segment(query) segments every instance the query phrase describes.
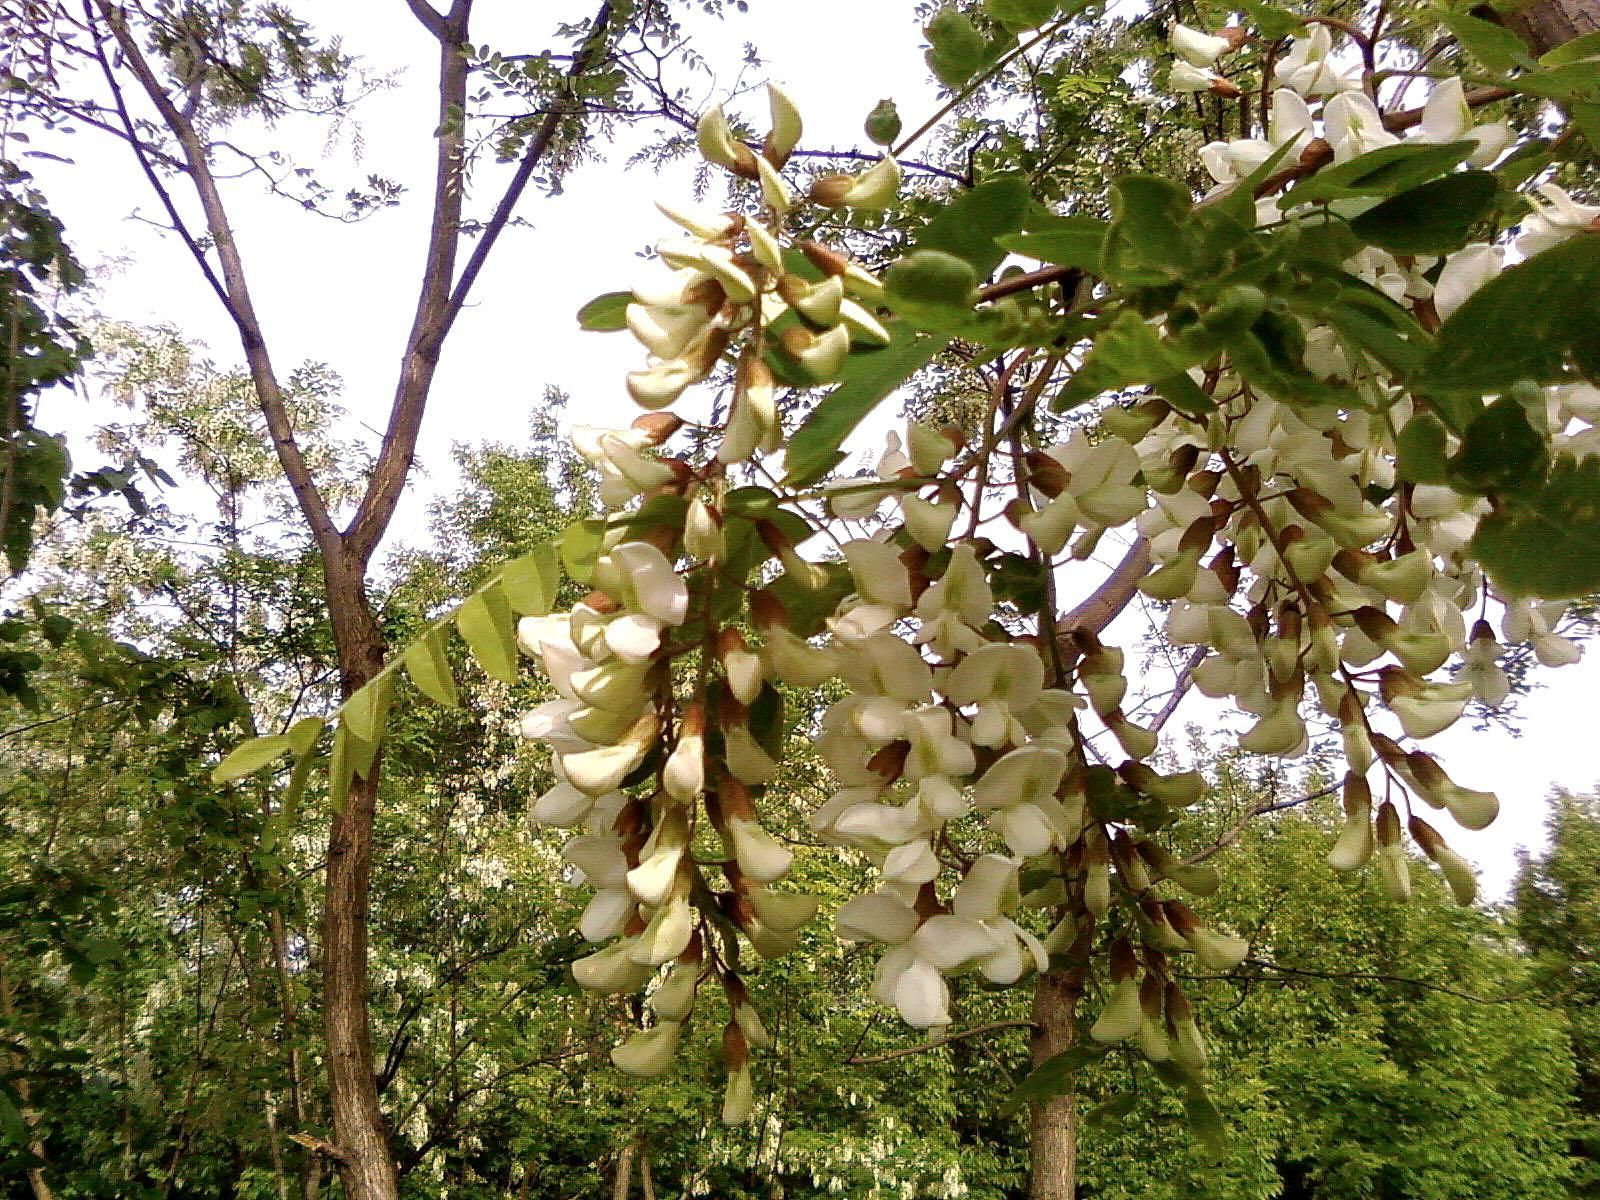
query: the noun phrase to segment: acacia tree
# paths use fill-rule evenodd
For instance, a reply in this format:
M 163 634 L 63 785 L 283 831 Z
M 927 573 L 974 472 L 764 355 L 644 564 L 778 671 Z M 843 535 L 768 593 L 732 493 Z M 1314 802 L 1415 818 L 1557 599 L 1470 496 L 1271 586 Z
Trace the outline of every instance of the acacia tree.
M 799 111 L 779 92 L 759 150 L 716 108 L 696 122 L 700 153 L 734 182 L 735 212 L 669 211 L 687 236 L 658 247 L 672 274 L 584 310 L 589 328 L 630 328 L 652 357 L 626 384 L 647 415 L 631 429 L 582 434 L 609 517 L 578 523 L 561 542 L 562 565 L 593 592 L 556 619 L 553 554 L 517 559 L 463 605 L 455 624 L 492 674 L 515 677 L 514 630 L 564 696 L 523 725 L 552 748 L 561 781 L 538 804 L 541 820 L 587 827 L 567 856 L 599 889 L 579 928 L 608 946 L 574 968 L 593 991 L 635 991 L 666 970 L 649 1003 L 654 1020 L 614 1056 L 634 1074 L 664 1072 L 703 982 L 725 990 L 729 1121 L 753 1109 L 748 1053 L 767 1039 L 748 997 L 741 955 L 781 953 L 815 905 L 775 889 L 790 861 L 757 820 L 782 756 L 783 690 L 843 682 L 814 733 L 841 790 L 815 816 L 818 835 L 881 859 L 884 887 L 843 907 L 840 931 L 887 946 L 873 992 L 919 1028 L 951 1024 L 950 975 L 1034 980 L 1033 1195 L 1073 1192 L 1074 1068 L 1130 1039 L 1205 1123 L 1204 1044 L 1170 954 L 1229 966 L 1246 944 L 1208 929 L 1170 886 L 1205 895 L 1214 877 L 1161 844 L 1203 781 L 1151 766 L 1159 724 L 1130 718 L 1123 653 L 1100 636 L 1136 593 L 1168 606 L 1165 636 L 1194 653 L 1180 686 L 1227 698 L 1258 719 L 1241 744 L 1257 754 L 1303 755 L 1323 722 L 1337 729 L 1349 767 L 1336 867 L 1376 861 L 1391 895 L 1408 892 L 1403 828 L 1467 898 L 1471 872 L 1415 810 L 1416 798 L 1479 828 L 1496 807 L 1407 744 L 1451 725 L 1470 698 L 1504 698 L 1494 628 L 1462 614 L 1504 605 L 1503 633 L 1555 663 L 1572 656 L 1546 604 L 1600 585 L 1594 519 L 1595 211 L 1552 182 L 1527 201 L 1522 186 L 1580 165 L 1596 98 L 1589 40 L 1535 60 L 1495 21 L 1462 12 L 1443 21 L 1461 55 L 1428 41 L 1436 27 L 1251 8 L 1251 28 L 1211 35 L 1178 26 L 1160 86 L 1192 97 L 1220 134 L 1200 155 L 1215 185 L 1198 204 L 1187 183 L 1131 174 L 1112 187 L 1109 220 L 1033 206 L 1026 185 L 990 161 L 962 195 L 919 197 L 928 219 L 896 264 L 879 273 L 827 240 L 899 201 L 895 154 L 857 175 L 823 174 L 798 193 L 781 174 L 800 141 Z M 395 679 L 365 595 L 365 572 L 403 486 L 440 343 L 519 192 L 570 110 L 554 104 L 484 237 L 456 277 L 469 4 L 411 9 L 441 44 L 439 162 L 427 268 L 386 439 L 352 522 L 341 531 L 299 456 L 202 136 L 206 105 L 263 104 L 262 82 L 333 70 L 278 13 L 265 23 L 272 54 L 226 23 L 150 18 L 94 0 L 79 25 L 114 97 L 110 113 L 150 168 L 175 164 L 195 191 L 218 261 L 188 239 L 239 331 L 263 413 L 322 559 L 346 695 L 328 763 L 335 809 L 328 873 L 325 995 L 337 1158 L 352 1196 L 394 1194 L 364 1021 L 364 920 L 380 742 Z M 959 106 L 989 79 L 1080 26 L 1083 5 L 992 0 L 975 13 L 941 9 L 928 27 L 930 65 Z M 910 428 L 873 475 L 824 482 L 863 416 L 952 343 L 986 383 L 988 402 L 968 429 Z M 1517 99 L 1552 102 L 1556 138 L 1524 139 L 1473 112 Z M 1119 527 L 1134 533 L 1118 567 L 1072 606 L 1073 566 Z M 441 623 L 405 653 L 405 670 L 428 695 L 448 700 Z M 297 733 L 247 745 L 218 770 L 225 781 L 311 743 Z M 1089 976 L 1105 976 L 1113 997 L 1082 1042 L 1077 1011 Z M 664 412 L 706 379 L 729 381 L 725 403 Z M 604 59 L 609 10 L 602 10 L 569 75 Z M 159 117 L 141 126 L 125 107 L 119 69 Z M 991 279 L 1007 251 L 1042 260 L 1039 270 Z M 900 154 L 898 118 L 884 109 L 868 132 Z M 1522 263 L 1503 270 L 1502 234 L 1520 222 Z M 838 546 L 843 562 L 798 551 L 817 532 Z M 1425 104 L 1405 106 L 1406 86 L 1430 76 Z M 808 411 L 803 390 L 839 381 Z M 1458 654 L 1459 677 L 1430 679 Z M 172 140 L 152 159 L 150 130 Z

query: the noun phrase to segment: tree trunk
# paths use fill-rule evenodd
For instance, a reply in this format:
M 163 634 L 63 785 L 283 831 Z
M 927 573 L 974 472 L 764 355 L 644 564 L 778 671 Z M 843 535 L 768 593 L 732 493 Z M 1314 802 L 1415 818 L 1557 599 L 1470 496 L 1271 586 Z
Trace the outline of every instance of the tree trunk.
M 342 809 L 335 815 L 330 831 L 325 882 L 323 1008 L 335 1145 L 341 1152 L 339 1171 L 347 1195 L 360 1200 L 398 1200 L 398 1176 L 376 1087 L 368 1014 L 367 977 L 368 949 L 368 910 L 381 751 L 363 778 L 353 779 Z M 373 678 L 382 667 L 386 648 L 365 588 L 364 565 L 343 554 L 324 557 L 329 610 L 340 661 L 341 687 L 346 698 Z
M 611 1195 L 611 1200 L 628 1200 L 632 1189 L 633 1166 L 638 1147 L 638 1139 L 630 1139 L 619 1152 Z
M 30 1105 L 31 1095 L 30 1085 L 22 1069 L 22 1057 L 13 1049 L 8 1054 L 15 1079 L 14 1089 L 21 1104 L 22 1121 L 27 1132 L 27 1152 L 42 1163 L 45 1156 L 43 1143 L 36 1133 L 37 1119 Z M 0 1014 L 9 1026 L 16 1020 L 10 981 L 6 973 L 4 961 L 0 959 Z M 42 1165 L 27 1168 L 25 1174 L 35 1200 L 54 1200 L 54 1195 L 46 1179 Z
M 1600 31 L 1600 0 L 1542 0 L 1504 19 L 1506 26 L 1521 37 L 1537 57 L 1579 36 Z
M 1030 1173 L 1029 1200 L 1072 1200 L 1076 1193 L 1076 1146 L 1077 1118 L 1075 1093 L 1070 1092 L 1030 1105 Z M 1039 977 L 1035 989 L 1032 1012 L 1035 1028 L 1030 1045 L 1030 1060 L 1034 1067 L 1077 1043 L 1077 1008 L 1082 990 L 1081 973 L 1053 968 Z

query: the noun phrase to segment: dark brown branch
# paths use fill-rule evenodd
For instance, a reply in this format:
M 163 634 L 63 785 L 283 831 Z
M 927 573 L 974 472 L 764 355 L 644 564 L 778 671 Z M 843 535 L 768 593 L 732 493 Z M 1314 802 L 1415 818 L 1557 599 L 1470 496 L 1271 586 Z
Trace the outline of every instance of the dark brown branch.
M 119 135 L 127 141 L 141 170 L 169 217 L 172 229 L 176 232 L 199 267 L 205 279 L 237 325 L 239 318 L 226 289 L 215 273 L 204 251 L 178 211 L 173 197 L 156 173 L 126 105 L 125 98 L 114 71 L 104 52 L 101 37 L 90 37 L 96 59 L 106 80 L 122 129 Z
M 1138 536 L 1130 545 L 1123 558 L 1112 572 L 1089 597 L 1057 620 L 1057 638 L 1068 638 L 1075 629 L 1099 634 L 1126 608 L 1137 592 L 1137 585 L 1149 569 L 1151 562 L 1149 541 Z
M 408 8 L 425 29 L 436 38 L 440 38 L 445 30 L 445 17 L 434 9 L 424 0 L 404 0 Z
M 847 1065 L 867 1065 L 919 1054 L 939 1048 L 947 1044 L 970 1037 L 1005 1029 L 1013 1028 L 1036 1029 L 1032 1020 L 1007 1020 L 981 1025 L 939 1037 L 920 1044 L 876 1055 L 850 1057 L 845 1060 Z
M 440 31 L 441 75 L 439 120 L 441 124 L 436 169 L 434 216 L 429 238 L 426 269 L 388 424 L 368 486 L 345 537 L 355 561 L 366 563 L 387 529 L 410 472 L 423 413 L 444 340 L 450 332 L 494 246 L 555 137 L 567 109 L 554 108 L 528 143 L 517 169 L 455 284 L 451 283 L 459 240 L 463 194 L 463 131 L 449 122 L 465 108 L 468 67 L 459 47 L 465 40 L 470 0 L 456 0 Z M 610 27 L 611 7 L 608 0 L 598 8 L 588 40 L 567 73 L 569 81 L 588 71 Z
M 1249 965 L 1290 975 L 1331 981 L 1346 980 L 1364 980 L 1418 988 L 1443 994 L 1483 1005 L 1513 1003 L 1523 998 L 1520 993 L 1497 997 L 1482 997 L 1444 985 L 1410 977 L 1368 972 L 1321 972 L 1285 966 L 1277 963 L 1255 958 L 1245 960 Z
M 1253 819 L 1276 812 L 1291 809 L 1330 795 L 1340 790 L 1342 784 L 1337 782 L 1312 792 L 1287 801 L 1266 803 L 1252 807 L 1241 818 L 1210 845 L 1185 859 L 1186 864 L 1193 865 L 1204 861 L 1235 842 Z
M 1204 646 L 1195 648 L 1177 676 L 1171 693 L 1148 727 L 1150 732 L 1159 732 L 1171 718 L 1193 685 L 1192 673 L 1208 655 Z

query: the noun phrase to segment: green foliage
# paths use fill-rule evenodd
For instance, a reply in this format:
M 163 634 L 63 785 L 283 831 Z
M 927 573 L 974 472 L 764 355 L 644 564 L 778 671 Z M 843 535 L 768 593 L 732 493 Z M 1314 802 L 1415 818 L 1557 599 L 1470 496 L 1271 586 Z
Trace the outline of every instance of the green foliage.
M 1600 460 L 1561 455 L 1542 484 L 1501 498 L 1499 507 L 1480 521 L 1471 548 L 1499 587 L 1510 596 L 1578 597 L 1600 591 Z
M 71 293 L 83 283 L 84 273 L 64 241 L 62 225 L 48 210 L 41 195 L 29 186 L 30 176 L 8 160 L 0 158 L 0 331 L 0 407 L 4 442 L 0 444 L 0 548 L 12 573 L 20 573 L 32 555 L 38 516 L 53 513 L 66 499 L 70 462 L 64 439 L 37 428 L 32 419 L 41 392 L 76 376 L 91 347 L 71 321 L 50 307 L 44 293 L 54 287 Z M 21 683 L 12 683 L 4 689 L 14 695 Z M 0 678 L 14 679 L 14 667 Z
M 1500 273 L 1472 295 L 1441 327 L 1434 349 L 1417 384 L 1426 390 L 1492 392 L 1524 379 L 1547 383 L 1562 378 L 1568 354 L 1587 376 L 1600 377 L 1600 237 L 1574 237 Z
M 1368 243 L 1397 254 L 1437 254 L 1455 250 L 1468 241 L 1471 227 L 1483 218 L 1496 199 L 1499 188 L 1494 175 L 1481 171 L 1468 171 L 1448 175 L 1403 192 L 1356 216 L 1351 223 L 1352 232 Z

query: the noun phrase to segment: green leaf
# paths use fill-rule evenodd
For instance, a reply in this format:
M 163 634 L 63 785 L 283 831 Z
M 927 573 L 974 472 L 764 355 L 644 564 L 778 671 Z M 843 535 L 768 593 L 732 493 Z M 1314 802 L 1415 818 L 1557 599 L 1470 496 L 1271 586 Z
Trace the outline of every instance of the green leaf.
M 886 348 L 868 353 L 851 353 L 839 384 L 822 399 L 791 438 L 786 452 L 787 482 L 793 486 L 804 486 L 822 477 L 844 457 L 838 448 L 858 424 L 885 398 L 937 355 L 945 344 L 944 340 L 919 333 L 903 322 L 890 322 L 892 341 Z
M 1600 59 L 1600 30 L 1579 36 L 1551 50 L 1540 57 L 1538 64 L 1549 69 L 1596 59 Z
M 580 328 L 586 331 L 599 332 L 619 331 L 626 328 L 626 307 L 635 301 L 631 290 L 601 294 L 580 307 L 577 316 Z
M 1481 519 L 1470 548 L 1504 596 L 1561 599 L 1591 595 L 1600 590 L 1600 458 L 1577 459 L 1561 455 L 1540 490 L 1501 498 L 1500 508 Z
M 328 770 L 328 792 L 330 805 L 336 814 L 343 812 L 354 772 L 353 737 L 349 731 L 348 726 L 341 722 L 335 729 Z
M 541 616 L 549 613 L 555 601 L 559 584 L 560 566 L 555 546 L 548 542 L 540 545 L 532 551 L 506 564 L 499 574 L 499 582 L 513 610 L 520 616 Z
M 1117 1095 L 1095 1106 L 1083 1114 L 1083 1121 L 1086 1127 L 1097 1128 L 1108 1126 L 1116 1126 L 1136 1109 L 1140 1096 L 1135 1091 Z
M 985 6 L 991 18 L 1011 33 L 1018 33 L 1044 25 L 1054 14 L 1057 8 L 1056 0 L 985 0 Z
M 1226 1154 L 1229 1140 L 1225 1123 L 1220 1112 L 1199 1084 L 1191 1082 L 1185 1089 L 1183 1103 L 1185 1115 L 1190 1131 L 1206 1152 L 1214 1158 L 1220 1158 Z
M 1439 18 L 1456 38 L 1461 47 L 1486 68 L 1495 72 L 1506 72 L 1518 67 L 1531 67 L 1535 65 L 1526 47 L 1516 34 L 1501 25 L 1464 13 L 1441 13 Z
M 1098 268 L 1106 237 L 1111 225 L 1107 222 L 1087 215 L 1060 219 L 1046 228 L 1005 235 L 997 239 L 1000 246 L 1009 251 L 1038 259 L 1045 262 L 1089 270 Z
M 1113 322 L 1094 338 L 1093 359 L 1116 373 L 1120 384 L 1153 383 L 1185 371 L 1193 364 L 1190 357 L 1164 341 L 1151 325 L 1136 312 L 1124 309 Z
M 1468 171 L 1449 175 L 1401 193 L 1352 219 L 1351 229 L 1366 242 L 1396 254 L 1446 254 L 1465 245 L 1472 225 L 1483 217 L 1493 205 L 1499 188 L 1495 177 L 1486 171 Z
M 1113 218 L 1104 246 L 1100 268 L 1107 277 L 1132 284 L 1159 284 L 1183 274 L 1192 265 L 1194 256 L 1187 228 L 1193 205 L 1188 189 L 1175 182 L 1147 175 L 1127 175 L 1113 183 Z
M 1404 143 L 1380 148 L 1341 164 L 1326 168 L 1288 190 L 1277 203 L 1281 210 L 1302 204 L 1371 196 L 1392 196 L 1413 188 L 1448 171 L 1463 161 L 1478 148 L 1476 142 L 1464 141 L 1444 144 Z
M 1498 274 L 1478 290 L 1443 323 L 1416 387 L 1422 391 L 1469 391 L 1481 394 L 1500 390 L 1523 378 L 1543 383 L 1560 379 L 1567 353 L 1573 353 L 1587 373 L 1598 374 L 1600 365 L 1600 238 L 1580 234 Z
M 1600 103 L 1595 102 L 1575 101 L 1568 105 L 1569 114 L 1573 122 L 1587 139 L 1592 149 L 1600 152 Z
M 1517 76 L 1504 82 L 1506 86 L 1524 93 L 1558 101 L 1593 100 L 1600 96 L 1600 74 L 1589 61 L 1581 61 Z
M 1432 413 L 1422 412 L 1413 417 L 1400 432 L 1396 440 L 1397 471 L 1401 478 L 1415 483 L 1444 484 L 1448 479 L 1448 471 L 1445 460 L 1447 445 L 1447 432 L 1443 423 Z
M 943 251 L 969 261 L 980 279 L 988 276 L 1006 255 L 996 239 L 1019 230 L 1027 210 L 1030 197 L 1027 181 L 1015 176 L 1005 176 L 987 181 L 960 195 L 943 209 L 918 233 L 914 249 Z
M 376 743 L 382 740 L 384 725 L 393 696 L 394 680 L 392 673 L 382 673 L 354 692 L 344 703 L 341 710 L 341 717 L 354 735 L 362 741 Z
M 1522 403 L 1511 395 L 1505 395 L 1483 410 L 1466 429 L 1459 450 L 1447 463 L 1450 484 L 1459 491 L 1482 494 L 1522 490 L 1536 485 L 1543 479 L 1549 464 L 1548 451 L 1544 440 L 1531 424 Z
M 844 563 L 829 563 L 822 566 L 828 575 L 828 582 L 820 588 L 806 588 L 799 585 L 788 575 L 781 575 L 771 583 L 768 589 L 782 603 L 790 618 L 792 632 L 801 637 L 811 637 L 823 630 L 827 618 L 832 615 L 842 600 L 854 590 L 854 582 Z
M 983 63 L 988 44 L 967 16 L 956 8 L 944 8 L 935 14 L 924 30 L 931 46 L 924 56 L 928 66 L 940 83 L 952 91 L 959 90 Z
M 436 627 L 406 649 L 404 655 L 405 667 L 413 682 L 427 697 L 448 708 L 457 707 L 458 698 L 452 671 L 445 650 L 446 631 L 441 627 Z
M 568 575 L 578 583 L 587 584 L 591 579 L 606 531 L 606 523 L 600 519 L 586 519 L 573 522 L 564 531 L 560 546 L 561 561 Z M 847 362 L 854 361 L 854 355 Z
M 1013 1112 L 1022 1106 L 1070 1093 L 1076 1086 L 1076 1076 L 1079 1071 L 1101 1060 L 1106 1052 L 1106 1048 L 1096 1045 L 1085 1044 L 1071 1047 L 1039 1063 L 1017 1087 L 1007 1101 L 1002 1111 Z
M 977 301 L 976 275 L 970 262 L 944 251 L 920 249 L 892 264 L 884 276 L 885 300 L 894 313 L 919 328 L 960 337 L 977 320 L 973 309 Z
M 456 616 L 457 628 L 477 661 L 491 677 L 509 685 L 516 682 L 518 665 L 514 623 L 511 607 L 502 589 L 497 585 L 468 597 Z
M 1259 31 L 1265 41 L 1273 42 L 1301 29 L 1301 19 L 1296 15 L 1258 0 L 1239 0 L 1239 5 Z
M 286 733 L 292 751 L 298 759 L 304 758 L 306 754 L 312 750 L 326 725 L 326 721 L 318 717 L 306 717 L 295 722 Z
M 253 773 L 271 763 L 292 749 L 292 742 L 287 735 L 271 735 L 249 739 L 236 746 L 213 770 L 211 776 L 214 783 L 220 784 L 227 783 Z

